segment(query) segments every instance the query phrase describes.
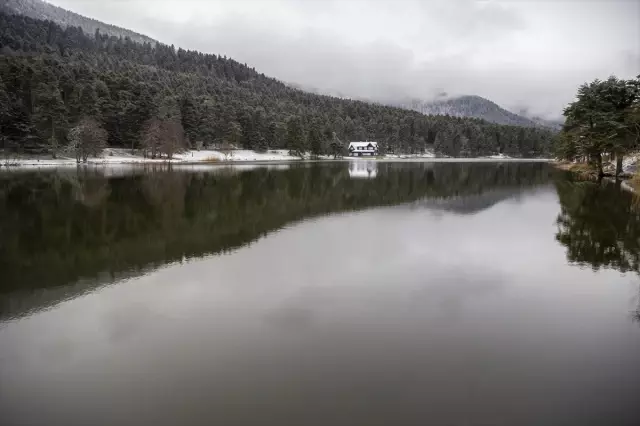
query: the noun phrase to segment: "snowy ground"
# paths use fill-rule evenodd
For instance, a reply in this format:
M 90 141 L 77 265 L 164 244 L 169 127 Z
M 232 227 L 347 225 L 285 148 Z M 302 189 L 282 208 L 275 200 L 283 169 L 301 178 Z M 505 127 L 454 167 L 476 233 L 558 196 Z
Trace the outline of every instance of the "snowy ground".
M 629 174 L 633 174 L 637 172 L 638 168 L 638 163 L 640 160 L 640 153 L 634 153 L 623 158 L 623 172 Z
M 430 152 L 426 152 L 421 154 L 387 154 L 381 157 L 384 159 L 393 159 L 391 160 L 400 159 L 416 159 L 421 158 L 425 159 L 436 158 L 436 155 Z M 366 159 L 371 157 L 344 157 L 351 159 Z
M 288 150 L 271 150 L 265 153 L 259 153 L 249 150 L 233 150 L 226 158 L 223 153 L 213 150 L 202 150 L 200 151 L 188 151 L 182 154 L 177 154 L 172 162 L 223 162 L 221 161 L 238 162 L 265 161 L 287 161 L 300 160 L 300 157 L 290 156 Z
M 166 158 L 151 159 L 135 154 L 131 154 L 130 150 L 110 148 L 105 149 L 101 157 L 88 159 L 87 164 L 92 165 L 162 164 L 194 164 L 248 162 L 270 162 L 301 161 L 300 157 L 292 156 L 285 150 L 272 150 L 265 153 L 259 153 L 248 150 L 235 150 L 227 156 L 221 152 L 213 150 L 187 151 L 176 155 L 170 160 Z M 0 166 L 10 167 L 14 166 L 31 167 L 49 167 L 72 166 L 78 165 L 74 157 L 61 157 L 54 159 L 49 156 L 45 157 L 35 157 L 23 158 L 10 156 L 5 158 L 0 158 Z
M 248 150 L 234 150 L 228 155 L 216 150 L 194 150 L 175 155 L 171 160 L 164 158 L 154 159 L 146 158 L 137 154 L 131 154 L 130 150 L 124 149 L 109 148 L 104 150 L 102 156 L 97 158 L 89 158 L 87 164 L 95 166 L 102 166 L 107 165 L 115 167 L 119 165 L 152 164 L 168 164 L 193 167 L 197 166 L 206 167 L 211 164 L 224 164 L 276 162 L 285 162 L 302 161 L 300 157 L 290 155 L 288 150 L 273 150 L 263 153 L 259 153 Z M 25 168 L 42 168 L 72 166 L 78 165 L 74 157 L 60 157 L 56 159 L 46 156 L 34 157 L 0 156 L 0 167 L 10 168 L 14 167 Z M 482 159 L 447 159 L 437 158 L 435 154 L 428 152 L 420 154 L 401 155 L 390 154 L 377 157 L 344 157 L 343 160 L 360 161 L 419 161 L 429 159 L 456 161 L 474 161 Z M 511 160 L 511 158 L 503 154 L 481 158 L 491 160 Z M 320 160 L 332 160 L 332 156 L 320 156 Z

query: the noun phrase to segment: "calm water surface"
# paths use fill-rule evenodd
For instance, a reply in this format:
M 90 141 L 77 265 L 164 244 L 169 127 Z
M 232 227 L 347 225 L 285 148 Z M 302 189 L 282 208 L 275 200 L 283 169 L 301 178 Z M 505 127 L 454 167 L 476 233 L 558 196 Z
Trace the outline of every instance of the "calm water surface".
M 616 186 L 574 181 L 541 163 L 360 163 L 167 170 L 69 170 L 0 173 L 0 424 L 5 425 L 554 425 L 639 425 L 640 421 L 640 325 L 634 318 L 638 311 L 640 234 L 640 202 Z

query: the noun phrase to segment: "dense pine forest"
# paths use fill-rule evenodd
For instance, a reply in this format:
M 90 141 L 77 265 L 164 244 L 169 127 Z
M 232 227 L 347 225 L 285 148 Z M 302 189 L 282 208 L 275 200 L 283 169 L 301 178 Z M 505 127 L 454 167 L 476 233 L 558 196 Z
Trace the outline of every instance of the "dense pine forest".
M 549 154 L 553 133 L 545 129 L 498 125 L 475 119 L 444 116 L 430 116 L 398 108 L 308 93 L 290 87 L 232 59 L 148 42 L 142 43 L 101 33 L 87 34 L 79 27 L 62 27 L 53 22 L 0 12 L 0 148 L 22 152 L 51 152 L 54 156 L 60 148 L 95 140 L 97 145 L 141 149 L 146 142 L 166 138 L 172 139 L 169 150 L 226 145 L 258 151 L 283 148 L 299 153 L 340 153 L 349 140 L 378 140 L 383 152 L 418 153 L 428 149 L 442 155 L 465 157 L 498 154 L 527 157 L 543 156 Z M 78 158 L 89 155 L 86 149 Z

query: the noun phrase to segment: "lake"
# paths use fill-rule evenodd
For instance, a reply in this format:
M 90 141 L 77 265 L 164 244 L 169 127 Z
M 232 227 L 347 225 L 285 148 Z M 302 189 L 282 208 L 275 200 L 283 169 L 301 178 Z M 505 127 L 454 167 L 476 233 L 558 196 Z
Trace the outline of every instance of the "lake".
M 630 193 L 612 184 L 579 181 L 540 162 L 375 162 L 360 161 L 259 166 L 76 169 L 0 172 L 0 416 L 2 425 L 323 425 L 640 425 L 640 328 L 638 307 L 640 286 L 640 202 Z

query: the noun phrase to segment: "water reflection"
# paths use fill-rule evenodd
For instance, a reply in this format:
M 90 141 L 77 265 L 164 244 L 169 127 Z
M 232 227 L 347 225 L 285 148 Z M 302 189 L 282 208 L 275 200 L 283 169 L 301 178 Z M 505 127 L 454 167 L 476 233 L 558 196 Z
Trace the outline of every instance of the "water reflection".
M 602 268 L 610 268 L 625 273 L 630 271 L 640 275 L 640 205 L 638 197 L 631 192 L 613 183 L 576 180 L 572 175 L 565 175 L 555 181 L 561 208 L 557 221 L 558 231 L 555 238 L 566 248 L 567 259 L 571 262 L 583 266 L 587 266 L 596 271 Z M 639 307 L 633 314 L 635 319 L 640 320 L 640 300 Z
M 3 426 L 100 425 L 349 425 L 610 425 L 637 426 L 637 397 L 640 393 L 640 329 L 628 319 L 639 277 L 611 268 L 579 268 L 568 264 L 564 246 L 554 239 L 555 232 L 579 233 L 588 228 L 596 241 L 607 222 L 587 220 L 571 225 L 594 195 L 580 200 L 576 186 L 557 190 L 546 166 L 518 164 L 380 164 L 374 179 L 351 179 L 348 163 L 307 167 L 296 165 L 286 170 L 168 170 L 107 177 L 93 173 L 24 175 L 3 181 L 3 232 L 8 238 L 2 254 L 24 261 L 15 265 L 0 258 L 13 281 L 2 282 L 5 297 L 21 318 L 0 325 L 0 410 Z M 56 265 L 59 276 L 33 273 L 26 265 Z M 555 222 L 561 208 L 567 225 Z M 46 312 L 42 308 L 71 297 Z
M 7 173 L 0 175 L 0 212 L 1 220 L 0 267 L 3 273 L 0 295 L 2 317 L 13 316 L 30 311 L 29 305 L 40 306 L 46 298 L 71 297 L 81 289 L 104 284 L 120 278 L 134 276 L 164 264 L 234 249 L 293 222 L 310 217 L 377 206 L 393 205 L 428 199 L 452 202 L 448 209 L 466 214 L 476 211 L 459 204 L 461 198 L 474 196 L 475 204 L 485 208 L 525 188 L 543 184 L 549 180 L 549 167 L 540 163 L 473 164 L 381 163 L 355 161 L 351 163 L 315 165 L 287 165 L 275 167 L 143 168 L 125 170 L 85 169 L 30 173 Z M 364 173 L 368 179 L 353 179 L 355 163 L 355 174 Z
M 351 178 L 360 178 L 369 179 L 377 177 L 377 167 L 378 165 L 376 161 L 352 160 L 351 159 L 349 167 L 349 174 Z

